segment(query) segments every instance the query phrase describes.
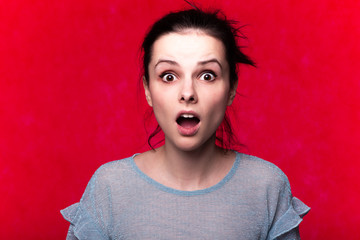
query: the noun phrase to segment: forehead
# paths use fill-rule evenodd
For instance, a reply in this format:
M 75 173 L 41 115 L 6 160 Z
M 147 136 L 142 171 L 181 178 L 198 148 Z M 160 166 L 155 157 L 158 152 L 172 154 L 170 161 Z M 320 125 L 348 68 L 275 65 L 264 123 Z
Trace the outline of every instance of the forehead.
M 154 42 L 152 53 L 152 62 L 156 61 L 162 58 L 168 58 L 181 61 L 181 60 L 192 61 L 199 61 L 206 60 L 209 58 L 217 58 L 219 61 L 226 62 L 225 57 L 225 47 L 221 41 L 207 34 L 202 31 L 189 29 L 184 31 L 178 32 L 174 32 L 166 34 L 162 36 Z

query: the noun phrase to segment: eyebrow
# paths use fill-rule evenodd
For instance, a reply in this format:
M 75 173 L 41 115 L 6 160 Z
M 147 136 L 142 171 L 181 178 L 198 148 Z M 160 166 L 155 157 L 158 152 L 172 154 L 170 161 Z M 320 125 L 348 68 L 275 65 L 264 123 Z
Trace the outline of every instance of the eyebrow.
M 200 65 L 205 65 L 209 63 L 217 63 L 220 67 L 222 70 L 222 66 L 220 62 L 215 58 L 211 59 L 202 61 L 199 62 Z
M 175 65 L 178 66 L 179 64 L 175 61 L 164 59 L 159 59 L 159 61 L 155 64 L 155 68 L 161 63 L 167 63 L 171 65 Z
M 209 63 L 215 63 L 219 65 L 222 70 L 222 66 L 221 64 L 216 58 L 212 58 L 212 59 L 201 61 L 198 62 L 199 65 L 205 65 Z M 159 59 L 157 63 L 155 64 L 155 68 L 161 63 L 167 63 L 171 65 L 179 66 L 179 65 L 176 61 L 165 59 Z

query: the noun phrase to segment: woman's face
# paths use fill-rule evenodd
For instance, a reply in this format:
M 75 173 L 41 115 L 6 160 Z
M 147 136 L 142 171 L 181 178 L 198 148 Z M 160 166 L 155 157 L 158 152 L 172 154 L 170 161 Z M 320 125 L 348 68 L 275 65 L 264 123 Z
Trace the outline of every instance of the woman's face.
M 215 134 L 216 130 L 222 121 L 227 105 L 230 105 L 235 95 L 236 87 L 230 90 L 229 73 L 229 68 L 225 56 L 225 50 L 221 41 L 200 31 L 194 30 L 189 30 L 178 33 L 170 33 L 162 36 L 154 42 L 151 60 L 149 66 L 149 85 L 144 81 L 145 92 L 148 103 L 153 107 L 154 113 L 157 120 L 165 135 L 165 142 L 175 147 L 184 151 L 191 151 L 199 148 L 208 142 L 214 144 L 211 140 L 215 138 Z

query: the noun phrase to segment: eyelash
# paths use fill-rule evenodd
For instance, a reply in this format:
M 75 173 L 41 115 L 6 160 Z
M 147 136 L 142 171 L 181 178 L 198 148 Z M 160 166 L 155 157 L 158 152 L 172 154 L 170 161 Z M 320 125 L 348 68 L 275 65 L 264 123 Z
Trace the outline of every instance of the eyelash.
M 158 76 L 165 82 L 171 82 L 175 80 L 176 78 L 175 74 L 167 72 L 165 72 L 160 75 Z M 165 75 L 166 77 L 168 75 L 173 76 L 174 79 L 170 81 L 164 79 Z
M 202 80 L 207 81 L 212 81 L 216 79 L 217 77 L 217 75 L 212 71 L 206 71 L 201 73 L 199 78 Z M 173 82 L 177 78 L 175 74 L 169 72 L 165 72 L 159 75 L 159 76 L 163 81 L 168 83 L 169 82 Z M 208 74 L 212 76 L 212 79 L 208 80 L 204 79 L 201 78 Z M 173 80 L 169 81 L 169 80 L 164 79 L 164 77 L 168 76 L 168 75 L 173 77 Z
M 206 71 L 200 74 L 200 79 L 207 74 L 212 75 L 212 79 L 211 80 L 207 80 L 203 79 L 201 80 L 208 81 L 212 81 L 216 79 L 217 77 L 217 75 L 212 71 Z

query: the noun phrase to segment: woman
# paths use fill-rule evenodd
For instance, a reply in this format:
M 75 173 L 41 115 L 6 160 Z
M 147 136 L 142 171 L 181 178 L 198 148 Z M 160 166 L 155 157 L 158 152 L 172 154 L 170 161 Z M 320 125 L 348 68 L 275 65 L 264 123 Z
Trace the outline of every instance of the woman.
M 167 15 L 154 24 L 142 43 L 144 71 L 143 83 L 148 104 L 152 107 L 157 121 L 165 136 L 165 143 L 160 147 L 122 160 L 108 163 L 99 168 L 90 181 L 80 202 L 73 205 L 62 211 L 63 216 L 71 223 L 68 234 L 68 239 L 299 239 L 298 225 L 309 208 L 299 200 L 292 196 L 287 178 L 282 171 L 272 164 L 258 158 L 222 148 L 216 145 L 216 132 L 223 121 L 226 109 L 232 102 L 235 96 L 237 85 L 237 63 L 254 65 L 252 61 L 242 53 L 236 43 L 236 31 L 229 22 L 219 17 L 218 13 L 206 13 L 200 10 L 187 10 Z

